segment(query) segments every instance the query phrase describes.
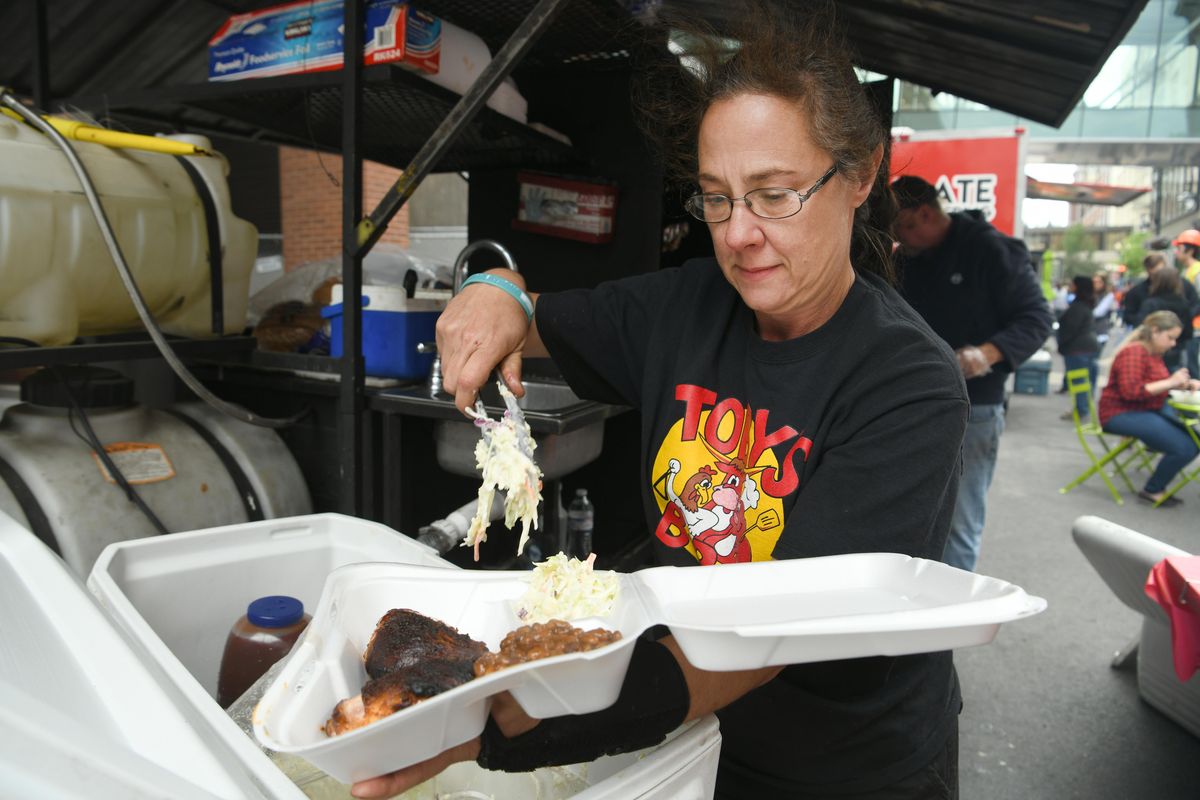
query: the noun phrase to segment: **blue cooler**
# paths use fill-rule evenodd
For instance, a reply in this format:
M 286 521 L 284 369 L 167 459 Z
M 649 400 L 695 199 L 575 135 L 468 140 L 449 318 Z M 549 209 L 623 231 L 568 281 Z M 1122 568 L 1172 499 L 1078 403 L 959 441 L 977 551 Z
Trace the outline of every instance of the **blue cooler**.
M 1018 393 L 1040 395 L 1047 395 L 1049 375 L 1051 368 L 1051 357 L 1049 352 L 1045 350 L 1040 350 L 1018 367 L 1015 374 L 1014 391 Z
M 363 304 L 362 319 L 362 347 L 366 375 L 404 379 L 420 379 L 428 376 L 434 357 L 432 353 L 421 354 L 416 351 L 418 343 L 435 341 L 435 324 L 448 299 L 448 291 L 433 297 L 408 298 L 403 286 L 365 285 L 362 291 Z M 343 354 L 342 317 L 342 285 L 335 285 L 332 291 L 332 304 L 322 310 L 322 316 L 330 321 L 330 351 L 332 356 L 339 357 Z

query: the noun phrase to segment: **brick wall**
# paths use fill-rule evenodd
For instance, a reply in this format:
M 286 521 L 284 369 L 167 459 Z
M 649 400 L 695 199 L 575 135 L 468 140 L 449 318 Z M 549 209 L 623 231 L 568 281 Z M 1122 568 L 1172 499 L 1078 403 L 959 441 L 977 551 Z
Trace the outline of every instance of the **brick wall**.
M 281 220 L 285 271 L 311 261 L 341 258 L 341 188 L 330 180 L 330 174 L 340 183 L 342 176 L 342 159 L 336 155 L 289 147 L 280 147 L 280 188 Z M 399 176 L 400 170 L 371 162 L 363 162 L 363 215 L 369 214 Z M 408 247 L 409 216 L 407 208 L 402 208 L 392 220 L 380 242 Z

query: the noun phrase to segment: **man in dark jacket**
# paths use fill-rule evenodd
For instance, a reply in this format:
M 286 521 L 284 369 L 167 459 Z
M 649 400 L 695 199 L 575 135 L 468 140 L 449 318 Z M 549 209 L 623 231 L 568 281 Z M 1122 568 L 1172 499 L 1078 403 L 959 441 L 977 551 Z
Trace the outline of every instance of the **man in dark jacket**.
M 935 188 L 920 177 L 902 176 L 892 184 L 900 207 L 896 222 L 896 235 L 900 245 L 901 293 L 937 334 L 955 350 L 966 381 L 972 409 L 963 446 L 963 468 L 950 535 L 942 560 L 951 565 L 971 571 L 976 566 L 985 519 L 987 491 L 991 482 L 1004 421 L 1004 385 L 1008 374 L 1038 350 L 1050 334 L 1054 318 L 1042 293 L 1024 244 L 999 232 L 987 222 L 968 213 L 944 213 Z

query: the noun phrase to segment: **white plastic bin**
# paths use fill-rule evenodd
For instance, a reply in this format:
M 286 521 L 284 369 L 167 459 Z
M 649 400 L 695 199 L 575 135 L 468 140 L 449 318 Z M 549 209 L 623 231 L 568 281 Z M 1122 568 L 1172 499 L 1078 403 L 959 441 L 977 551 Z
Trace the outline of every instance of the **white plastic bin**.
M 337 514 L 318 514 L 220 527 L 207 530 L 153 537 L 113 544 L 102 551 L 88 579 L 88 587 L 139 656 L 157 672 L 160 682 L 175 687 L 193 716 L 202 718 L 243 765 L 268 787 L 269 796 L 298 798 L 304 796 L 215 701 L 220 660 L 229 628 L 255 597 L 279 593 L 299 598 L 307 608 L 315 607 L 329 571 L 346 564 L 367 561 L 392 561 L 455 568 L 429 548 L 385 526 Z

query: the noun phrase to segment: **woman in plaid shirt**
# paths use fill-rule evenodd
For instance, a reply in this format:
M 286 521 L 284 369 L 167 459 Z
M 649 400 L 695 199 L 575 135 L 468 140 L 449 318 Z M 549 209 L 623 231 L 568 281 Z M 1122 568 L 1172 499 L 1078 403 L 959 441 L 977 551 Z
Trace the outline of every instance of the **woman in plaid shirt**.
M 1138 496 L 1148 502 L 1159 502 L 1173 478 L 1200 452 L 1192 437 L 1165 402 L 1170 389 L 1200 390 L 1200 380 L 1190 378 L 1186 367 L 1170 373 L 1161 357 L 1175 345 L 1182 330 L 1181 320 L 1174 312 L 1164 310 L 1150 313 L 1115 356 L 1098 408 L 1099 421 L 1104 431 L 1141 440 L 1151 449 L 1163 454 L 1155 470 Z M 1181 505 L 1183 500 L 1169 496 L 1161 505 L 1166 506 Z

